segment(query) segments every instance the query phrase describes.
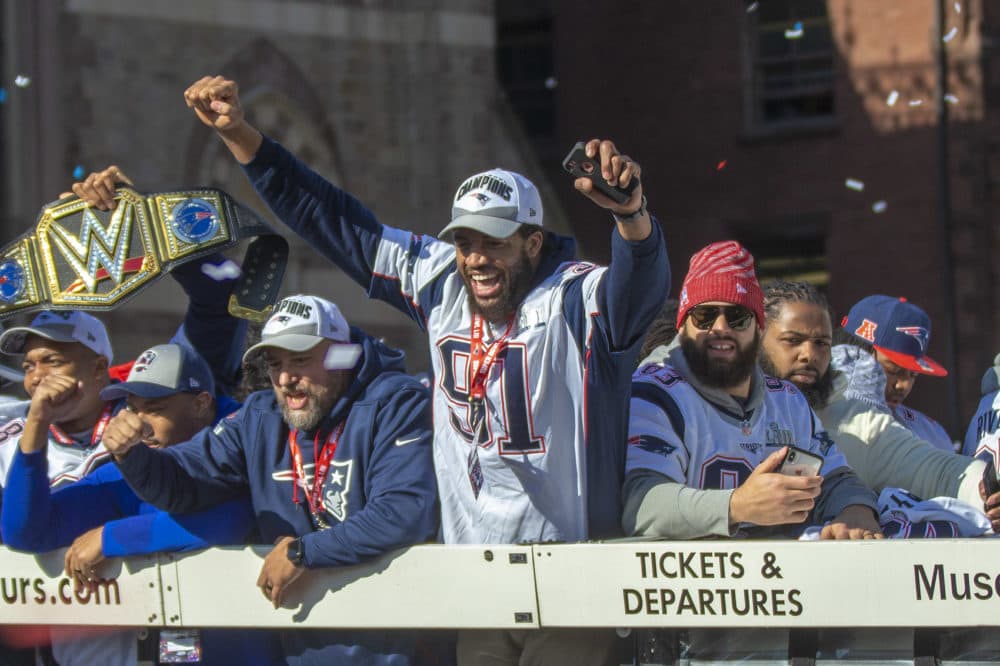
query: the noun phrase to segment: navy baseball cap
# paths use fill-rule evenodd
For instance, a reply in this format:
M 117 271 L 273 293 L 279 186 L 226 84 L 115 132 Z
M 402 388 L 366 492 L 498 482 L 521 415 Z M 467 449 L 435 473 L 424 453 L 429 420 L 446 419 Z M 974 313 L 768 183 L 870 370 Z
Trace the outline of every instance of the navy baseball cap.
M 215 388 L 211 371 L 204 359 L 196 352 L 187 346 L 175 344 L 164 344 L 155 346 L 143 352 L 136 360 L 125 382 L 109 385 L 100 392 L 100 399 L 107 401 L 122 398 L 130 394 L 145 398 L 160 398 L 183 392 L 194 393 L 208 392 L 214 396 Z
M 929 317 L 922 309 L 904 299 L 881 295 L 873 295 L 864 298 L 853 306 L 840 324 L 846 331 L 872 344 L 875 348 L 898 366 L 917 373 L 935 376 L 946 376 L 949 371 L 925 354 L 930 339 L 931 325 Z

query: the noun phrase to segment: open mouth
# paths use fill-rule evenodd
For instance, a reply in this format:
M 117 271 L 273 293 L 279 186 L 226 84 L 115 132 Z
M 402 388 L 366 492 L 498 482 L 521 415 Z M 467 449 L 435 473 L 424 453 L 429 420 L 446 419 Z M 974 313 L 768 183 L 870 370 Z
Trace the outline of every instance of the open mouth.
M 737 348 L 735 342 L 727 340 L 719 340 L 717 341 L 709 342 L 707 347 L 710 355 L 730 357 L 736 354 Z
M 498 297 L 503 286 L 500 274 L 474 274 L 469 276 L 469 282 L 474 296 L 479 299 L 486 299 Z
M 291 393 L 285 395 L 286 406 L 292 410 L 300 410 L 304 409 L 308 401 L 309 396 L 305 393 Z

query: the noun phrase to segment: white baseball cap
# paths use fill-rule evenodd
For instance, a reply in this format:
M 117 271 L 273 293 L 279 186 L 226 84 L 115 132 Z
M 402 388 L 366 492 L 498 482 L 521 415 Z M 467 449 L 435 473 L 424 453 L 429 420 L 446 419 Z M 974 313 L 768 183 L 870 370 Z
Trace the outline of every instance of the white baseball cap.
M 74 342 L 84 345 L 100 356 L 104 356 L 111 364 L 113 356 L 111 344 L 104 324 L 94 316 L 78 310 L 68 311 L 44 311 L 38 314 L 27 327 L 16 327 L 6 330 L 0 337 L 0 352 L 12 355 L 24 353 L 25 343 L 28 335 L 36 335 L 43 338 L 59 342 Z
M 169 343 L 155 346 L 146 350 L 136 359 L 125 382 L 111 384 L 101 391 L 100 398 L 105 401 L 116 400 L 130 394 L 145 398 L 160 398 L 184 392 L 195 393 L 207 392 L 213 396 L 215 392 L 214 381 L 211 371 L 206 361 L 193 349 L 184 345 Z
M 543 214 L 540 196 L 534 184 L 522 175 L 508 170 L 498 168 L 469 177 L 458 189 L 453 202 L 451 222 L 440 232 L 439 237 L 450 241 L 452 231 L 461 228 L 468 228 L 495 238 L 507 238 L 516 232 L 522 224 L 542 226 Z
M 334 341 L 323 364 L 329 370 L 346 370 L 354 368 L 363 351 L 361 345 L 350 342 L 350 327 L 335 304 L 319 297 L 307 295 L 294 295 L 280 301 L 262 329 L 260 342 L 250 347 L 243 356 L 244 362 L 268 347 L 278 348 L 293 351 L 306 351 L 326 340 Z

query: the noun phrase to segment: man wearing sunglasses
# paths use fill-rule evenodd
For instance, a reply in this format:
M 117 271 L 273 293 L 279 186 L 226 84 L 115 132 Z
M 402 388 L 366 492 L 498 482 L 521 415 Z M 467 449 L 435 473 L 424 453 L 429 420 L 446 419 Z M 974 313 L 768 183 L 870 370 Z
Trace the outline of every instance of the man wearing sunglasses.
M 821 538 L 838 539 L 880 538 L 875 495 L 860 483 L 799 390 L 787 382 L 764 376 L 756 363 L 764 320 L 762 292 L 755 274 L 753 257 L 739 243 L 728 241 L 709 245 L 693 256 L 681 292 L 677 318 L 678 336 L 669 346 L 655 349 L 633 377 L 623 524 L 628 533 L 680 539 L 710 536 L 759 536 L 796 533 L 795 525 L 822 524 Z M 819 475 L 797 476 L 779 473 L 783 461 L 793 445 L 823 459 Z

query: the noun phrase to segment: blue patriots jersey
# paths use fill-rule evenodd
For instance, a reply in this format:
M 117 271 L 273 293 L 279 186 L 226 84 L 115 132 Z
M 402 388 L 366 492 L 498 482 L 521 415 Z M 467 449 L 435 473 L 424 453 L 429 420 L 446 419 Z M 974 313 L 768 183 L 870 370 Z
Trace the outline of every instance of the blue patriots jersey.
M 594 538 L 620 534 L 621 498 L 630 377 L 643 336 L 669 290 L 669 264 L 658 223 L 648 239 L 630 244 L 614 231 L 610 268 L 573 261 L 573 242 L 550 234 L 532 288 L 518 309 L 508 343 L 491 368 L 485 387 L 486 414 L 481 423 L 468 410 L 471 316 L 466 288 L 457 270 L 453 245 L 381 224 L 360 202 L 322 178 L 273 141 L 266 139 L 246 171 L 257 192 L 281 220 L 365 288 L 370 297 L 384 300 L 408 315 L 428 333 L 433 371 L 434 459 L 441 501 L 443 538 L 447 543 L 506 543 Z M 504 330 L 487 330 L 487 344 Z
M 955 453 L 955 446 L 949 435 L 937 421 L 916 410 L 904 405 L 900 405 L 891 411 L 897 420 L 917 436 L 930 443 L 936 448 L 952 453 Z
M 754 469 L 768 456 L 783 446 L 795 446 L 821 456 L 825 460 L 819 473 L 824 476 L 848 465 L 799 391 L 792 384 L 766 376 L 763 403 L 744 421 L 708 403 L 671 365 L 646 365 L 635 374 L 632 393 L 627 470 L 648 469 L 695 489 L 735 489 L 745 482 Z

